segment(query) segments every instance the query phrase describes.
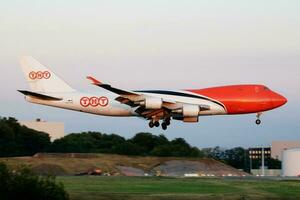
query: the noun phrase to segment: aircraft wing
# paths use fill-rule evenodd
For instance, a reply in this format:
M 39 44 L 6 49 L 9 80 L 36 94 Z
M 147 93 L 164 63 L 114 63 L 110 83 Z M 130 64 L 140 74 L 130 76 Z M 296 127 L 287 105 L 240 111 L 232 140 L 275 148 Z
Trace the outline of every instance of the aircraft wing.
M 107 84 L 105 84 L 90 76 L 88 76 L 87 79 L 89 79 L 92 83 L 93 84 L 105 89 L 114 93 L 121 95 L 141 95 L 137 93 L 136 92 L 130 91 L 129 91 L 113 87 L 111 85 Z
M 148 119 L 152 117 L 154 115 L 159 115 L 165 113 L 163 112 L 168 112 L 173 109 L 175 109 L 179 107 L 176 102 L 169 100 L 164 99 L 160 99 L 162 102 L 161 108 L 144 108 L 146 107 L 142 105 L 146 98 L 151 99 L 156 98 L 154 97 L 140 93 L 132 91 L 120 89 L 112 86 L 108 84 L 105 84 L 90 76 L 88 76 L 87 79 L 90 80 L 92 84 L 105 89 L 109 91 L 119 95 L 115 100 L 132 107 L 137 107 L 136 112 L 143 117 Z
M 112 86 L 108 84 L 105 84 L 94 78 L 90 76 L 88 76 L 87 79 L 91 81 L 92 84 L 102 88 L 119 95 L 115 100 L 119 101 L 121 103 L 126 104 L 132 107 L 134 107 L 139 106 L 134 103 L 142 100 L 142 94 L 131 91 L 120 89 Z

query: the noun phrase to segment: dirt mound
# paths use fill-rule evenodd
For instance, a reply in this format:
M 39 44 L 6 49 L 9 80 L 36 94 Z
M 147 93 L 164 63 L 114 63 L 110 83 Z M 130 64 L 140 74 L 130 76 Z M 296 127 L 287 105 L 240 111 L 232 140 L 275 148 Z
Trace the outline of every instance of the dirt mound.
M 165 176 L 183 176 L 186 174 L 197 174 L 200 176 L 244 176 L 249 175 L 236 169 L 228 166 L 220 162 L 214 160 L 206 159 L 207 160 L 197 161 L 179 160 L 175 160 L 167 161 L 160 165 L 152 169 L 152 172 L 157 174 L 159 172 L 160 175 Z
M 141 169 L 132 167 L 124 166 L 117 166 L 117 169 L 121 171 L 119 172 L 123 175 L 128 176 L 144 176 L 145 174 L 145 172 Z
M 8 163 L 11 167 L 16 167 L 19 165 L 26 165 L 33 169 L 35 173 L 40 174 L 69 175 L 73 175 L 84 172 L 92 168 L 98 168 L 102 170 L 103 174 L 121 175 L 130 176 L 144 176 L 145 174 L 152 175 L 179 176 L 183 176 L 186 174 L 197 174 L 200 176 L 241 176 L 250 175 L 217 161 L 210 159 L 174 157 L 163 157 L 141 156 L 130 156 L 111 154 L 86 154 L 82 153 L 78 154 L 67 153 L 67 154 L 54 153 L 49 154 L 45 153 L 40 153 L 32 157 L 0 158 L 0 162 L 2 161 Z
M 32 167 L 33 174 L 34 173 L 38 175 L 66 175 L 66 173 L 65 171 L 61 166 L 52 164 L 48 164 L 44 163 L 45 164 L 40 164 L 36 166 Z
M 35 158 L 47 158 L 51 157 L 66 158 L 97 158 L 99 154 L 91 153 L 38 153 L 33 156 Z

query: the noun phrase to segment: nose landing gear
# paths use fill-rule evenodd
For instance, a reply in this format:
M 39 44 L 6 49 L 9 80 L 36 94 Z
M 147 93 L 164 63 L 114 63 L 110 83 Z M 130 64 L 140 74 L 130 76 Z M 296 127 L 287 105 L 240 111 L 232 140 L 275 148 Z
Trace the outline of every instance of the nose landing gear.
M 262 124 L 261 123 L 261 120 L 259 119 L 258 119 L 254 122 L 258 125 Z
M 260 117 L 262 113 L 257 113 L 256 117 L 257 117 L 256 121 L 254 122 L 258 125 L 262 124 L 261 123 Z

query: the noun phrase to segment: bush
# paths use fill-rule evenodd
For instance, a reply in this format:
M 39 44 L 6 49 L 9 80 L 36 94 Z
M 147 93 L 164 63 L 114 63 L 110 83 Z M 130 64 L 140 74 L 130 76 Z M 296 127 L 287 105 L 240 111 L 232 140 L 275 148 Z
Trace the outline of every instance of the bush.
M 54 176 L 40 177 L 33 174 L 28 168 L 22 167 L 18 171 L 13 171 L 9 170 L 6 164 L 0 163 L 0 199 L 3 200 L 19 199 L 42 200 L 68 200 L 69 198 L 68 194 L 66 193 L 62 184 L 60 183 L 56 183 Z

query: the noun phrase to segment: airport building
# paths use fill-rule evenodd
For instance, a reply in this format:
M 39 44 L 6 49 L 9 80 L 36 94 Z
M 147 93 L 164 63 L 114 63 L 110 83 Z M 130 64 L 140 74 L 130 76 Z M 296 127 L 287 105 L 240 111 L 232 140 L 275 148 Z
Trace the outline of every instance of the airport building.
M 254 148 L 249 148 L 249 152 L 248 150 L 249 156 L 250 171 L 253 175 L 257 175 L 268 176 L 270 175 L 274 173 L 275 172 L 271 172 L 271 174 L 269 170 L 267 170 L 268 168 L 268 162 L 271 157 L 271 148 L 269 147 L 256 147 Z M 259 162 L 261 166 L 260 165 L 260 169 L 253 169 L 252 163 L 254 163 L 255 162 Z M 277 173 L 276 174 L 277 176 Z
M 292 174 L 300 175 L 300 165 L 296 165 L 299 163 L 300 147 L 300 141 L 273 141 L 271 147 L 261 147 L 249 148 L 249 154 L 250 170 L 253 175 L 262 176 L 278 176 L 282 175 L 286 176 L 290 176 L 290 171 L 295 171 L 294 168 L 297 168 L 297 173 L 293 172 Z M 279 169 L 268 169 L 268 162 L 270 158 L 276 159 L 282 161 L 283 172 Z M 252 162 L 260 162 L 260 169 L 252 169 Z M 285 159 L 284 157 L 285 154 Z
M 59 138 L 64 137 L 64 123 L 60 122 L 50 122 L 44 121 L 40 119 L 36 119 L 35 121 L 21 121 L 19 122 L 20 124 L 32 129 L 39 131 L 41 131 L 49 134 L 51 141 L 55 141 L 54 140 Z
M 292 149 L 285 150 L 283 151 L 282 156 L 282 176 L 293 177 L 300 177 L 300 148 L 290 148 Z
M 284 150 L 286 150 L 294 148 L 300 148 L 300 141 L 273 141 L 271 147 L 271 157 L 278 160 L 282 161 L 282 154 Z
M 266 160 L 267 159 L 271 157 L 271 149 L 270 147 L 267 147 L 263 148 L 249 148 L 249 158 L 253 160 L 262 159 L 263 156 Z

